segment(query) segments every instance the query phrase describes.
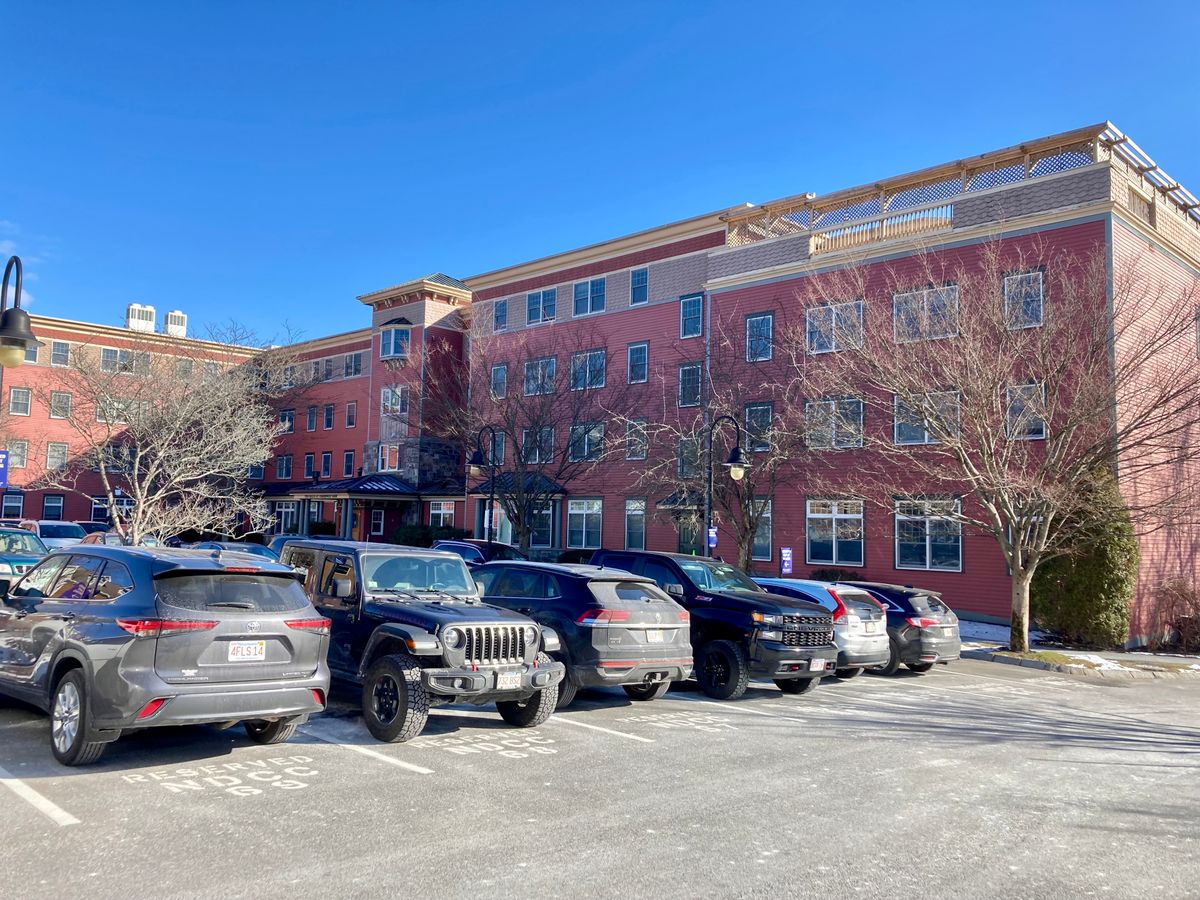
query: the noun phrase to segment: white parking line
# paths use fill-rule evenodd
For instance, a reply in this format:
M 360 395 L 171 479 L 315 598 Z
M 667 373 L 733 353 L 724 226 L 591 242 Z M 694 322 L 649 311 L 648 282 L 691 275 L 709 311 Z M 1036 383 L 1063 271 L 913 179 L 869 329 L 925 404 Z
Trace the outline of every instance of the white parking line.
M 60 827 L 65 826 L 80 824 L 80 820 L 68 813 L 44 796 L 20 780 L 11 775 L 6 769 L 0 766 L 0 782 L 17 796 L 24 800 Z
M 327 737 L 317 733 L 308 728 L 300 728 L 300 733 L 332 745 L 351 750 L 371 758 L 418 774 L 427 775 L 435 774 L 433 770 L 393 758 L 377 751 L 354 744 L 343 742 L 331 737 Z
M 554 724 L 559 723 L 573 725 L 644 743 L 655 743 L 653 739 L 640 736 L 570 719 L 560 715 L 556 715 L 546 720 L 546 724 Z
M 719 706 L 734 712 L 739 712 L 804 723 L 804 719 L 794 716 L 786 716 L 757 709 L 747 705 L 745 701 L 733 702 L 720 701 L 703 698 L 692 698 L 681 695 L 667 697 L 666 700 L 670 700 Z

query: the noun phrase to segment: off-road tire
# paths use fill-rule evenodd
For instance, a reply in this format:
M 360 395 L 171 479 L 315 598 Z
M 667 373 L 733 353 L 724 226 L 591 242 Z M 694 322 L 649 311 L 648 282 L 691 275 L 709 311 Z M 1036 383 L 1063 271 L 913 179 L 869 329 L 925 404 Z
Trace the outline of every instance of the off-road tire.
M 931 662 L 925 662 L 923 663 L 910 663 L 906 664 L 907 668 L 916 673 L 924 673 L 930 671 L 935 664 Z
M 728 640 L 712 640 L 701 646 L 695 660 L 695 677 L 703 693 L 713 699 L 726 700 L 737 699 L 745 693 L 749 682 L 749 664 L 746 651 L 741 644 Z
M 783 693 L 791 695 L 800 695 L 810 692 L 816 688 L 821 677 L 812 677 L 814 678 L 790 679 L 775 679 L 775 684 Z
M 670 689 L 672 682 L 668 680 L 648 684 L 628 685 L 623 685 L 623 689 L 631 700 L 645 702 L 656 700 L 664 696 Z
M 835 676 L 840 679 L 845 680 L 851 679 L 857 677 L 863 673 L 864 669 L 863 667 L 849 667 L 835 670 Z
M 93 763 L 99 758 L 105 747 L 104 742 L 89 741 L 90 716 L 86 674 L 79 668 L 68 671 L 57 684 L 51 702 L 51 749 L 57 761 L 66 766 L 79 766 Z M 73 723 L 74 731 L 69 730 Z
M 888 663 L 870 670 L 876 674 L 890 676 L 896 674 L 901 665 L 899 647 L 894 637 L 889 637 L 890 656 Z
M 406 741 L 418 736 L 425 727 L 429 714 L 430 703 L 428 694 L 421 682 L 421 670 L 416 660 L 406 652 L 381 657 L 370 665 L 364 681 L 362 695 L 362 707 L 364 723 L 371 735 L 378 740 L 393 743 Z
M 557 686 L 558 693 L 556 704 L 556 709 L 565 709 L 573 703 L 578 691 L 578 686 L 574 680 L 571 665 L 564 659 L 560 658 L 556 661 L 563 662 L 565 669 L 564 678 Z
M 255 720 L 249 720 L 242 723 L 248 737 L 255 743 L 266 745 L 284 743 L 293 737 L 298 727 L 298 723 L 290 719 L 282 719 L 277 721 Z
M 498 712 L 504 720 L 515 727 L 530 728 L 543 724 L 553 713 L 558 701 L 558 684 L 539 690 L 525 701 L 498 701 L 496 705 Z M 539 665 L 550 665 L 555 662 L 548 654 L 541 652 L 538 656 Z

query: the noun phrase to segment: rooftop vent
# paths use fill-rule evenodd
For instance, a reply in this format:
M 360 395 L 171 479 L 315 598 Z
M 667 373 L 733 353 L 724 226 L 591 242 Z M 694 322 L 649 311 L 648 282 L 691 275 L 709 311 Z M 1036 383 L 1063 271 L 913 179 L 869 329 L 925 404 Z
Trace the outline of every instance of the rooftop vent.
M 183 311 L 176 310 L 165 313 L 164 331 L 167 335 L 181 338 L 187 336 L 187 323 L 188 317 Z
M 126 329 L 142 332 L 155 332 L 155 325 L 156 314 L 154 306 L 132 303 L 126 307 Z

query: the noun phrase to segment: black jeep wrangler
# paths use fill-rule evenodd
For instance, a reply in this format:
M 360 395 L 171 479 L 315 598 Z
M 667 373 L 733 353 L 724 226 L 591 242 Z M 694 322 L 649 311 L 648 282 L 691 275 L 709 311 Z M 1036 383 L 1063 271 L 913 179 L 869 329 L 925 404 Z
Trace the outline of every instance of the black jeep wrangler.
M 457 702 L 480 704 L 495 702 L 502 719 L 520 728 L 541 725 L 554 711 L 565 668 L 548 654 L 560 650 L 557 635 L 520 614 L 483 604 L 462 557 L 448 552 L 384 544 L 294 539 L 285 545 L 281 561 L 303 572 L 305 588 L 315 608 L 332 622 L 328 663 L 333 676 L 361 684 L 364 722 L 375 739 L 392 742 L 409 740 L 422 732 L 431 706 Z
M 716 699 L 736 699 L 746 691 L 750 678 L 772 679 L 785 694 L 802 694 L 815 687 L 824 673 L 835 669 L 837 656 L 832 617 L 818 604 L 766 592 L 737 567 L 716 559 L 658 552 L 597 550 L 591 564 L 622 569 L 651 578 L 690 612 L 695 677 L 704 693 Z

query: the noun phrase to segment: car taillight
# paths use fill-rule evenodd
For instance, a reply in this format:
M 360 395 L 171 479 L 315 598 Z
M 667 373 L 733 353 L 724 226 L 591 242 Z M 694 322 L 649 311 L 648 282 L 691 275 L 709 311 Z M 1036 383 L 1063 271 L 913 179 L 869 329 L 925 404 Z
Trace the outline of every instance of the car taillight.
M 909 617 L 905 620 L 911 627 L 920 628 L 933 627 L 941 624 L 940 620 L 928 617 Z
M 626 610 L 590 609 L 582 613 L 576 620 L 577 624 L 586 625 L 600 625 L 628 621 L 632 614 Z
M 842 600 L 835 590 L 831 588 L 827 588 L 828 592 L 834 600 L 836 604 L 835 609 L 832 614 L 833 621 L 839 621 L 845 617 L 847 613 L 847 608 Z
M 690 613 L 684 609 L 680 609 L 678 612 L 679 622 L 690 622 Z
M 290 628 L 324 635 L 330 633 L 330 620 L 325 618 L 315 618 L 311 619 L 287 620 L 284 623 Z
M 324 692 L 319 689 L 312 689 L 313 700 L 320 706 L 324 708 L 326 704 Z
M 176 634 L 196 632 L 213 629 L 220 623 L 216 621 L 200 620 L 130 619 L 118 619 L 116 624 L 137 638 L 156 638 Z
M 246 566 L 226 566 L 223 572 L 232 573 L 256 573 L 261 571 L 260 567 Z

